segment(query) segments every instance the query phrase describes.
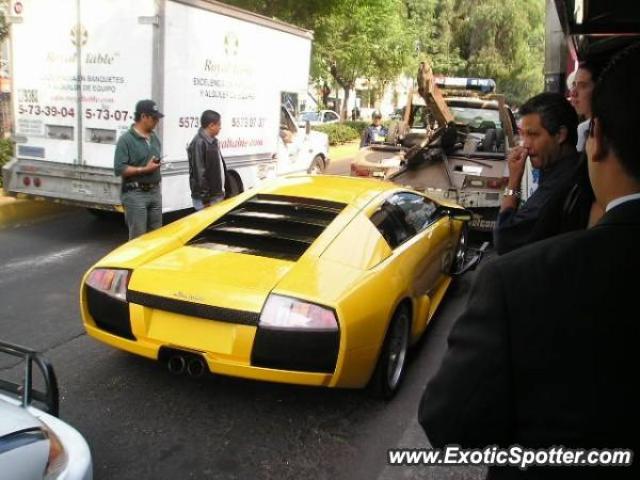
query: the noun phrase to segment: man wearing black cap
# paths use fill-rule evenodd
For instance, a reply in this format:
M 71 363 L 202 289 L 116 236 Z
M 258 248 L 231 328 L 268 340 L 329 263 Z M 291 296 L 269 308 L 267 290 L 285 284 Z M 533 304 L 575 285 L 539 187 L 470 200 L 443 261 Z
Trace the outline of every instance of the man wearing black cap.
M 141 100 L 136 105 L 134 117 L 134 123 L 129 130 L 120 137 L 116 147 L 114 159 L 114 175 L 122 177 L 122 193 L 121 197 L 129 233 L 129 240 L 162 226 L 162 201 L 160 183 L 161 179 L 160 170 L 161 146 L 159 139 L 153 132 L 160 118 L 164 117 L 153 100 Z

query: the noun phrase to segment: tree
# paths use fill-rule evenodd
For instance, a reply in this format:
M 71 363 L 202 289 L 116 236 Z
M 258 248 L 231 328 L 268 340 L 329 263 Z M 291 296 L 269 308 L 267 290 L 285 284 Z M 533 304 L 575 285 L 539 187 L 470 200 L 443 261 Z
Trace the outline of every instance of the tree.
M 6 16 L 7 0 L 0 0 L 0 45 L 4 41 L 7 36 L 9 32 L 9 28 L 6 20 Z
M 529 97 L 543 89 L 544 34 L 544 4 L 542 0 L 485 0 L 478 2 L 471 0 L 461 0 L 458 6 L 459 10 L 455 25 L 457 45 L 466 61 L 465 74 L 472 76 L 481 76 L 495 78 L 499 92 L 505 92 L 509 100 L 515 103 L 521 103 Z
M 346 92 L 342 112 L 346 114 L 346 101 L 357 77 L 368 78 L 375 89 L 383 87 L 403 72 L 413 77 L 416 73 L 419 61 L 426 56 L 436 74 L 478 76 L 494 78 L 501 93 L 505 93 L 510 102 L 520 103 L 543 88 L 544 30 L 544 0 L 256 0 L 227 0 L 227 2 L 313 30 L 315 35 L 312 63 L 312 77 L 322 84 L 332 78 Z
M 314 30 L 315 36 L 312 63 L 312 77 L 322 83 L 328 80 L 329 74 L 345 92 L 341 113 L 342 117 L 346 119 L 349 96 L 357 78 L 370 78 L 374 83 L 383 84 L 397 77 L 406 65 L 414 43 L 412 32 L 407 29 L 405 3 L 401 0 L 309 0 L 302 2 L 295 0 L 276 0 L 268 2 L 260 0 L 231 0 L 226 2 Z
M 350 92 L 354 87 L 357 78 L 367 78 L 384 83 L 396 78 L 402 71 L 412 48 L 412 40 L 405 27 L 404 4 L 399 0 L 352 0 L 335 6 L 329 14 L 318 18 L 316 25 L 316 61 L 319 66 L 318 70 L 327 69 L 345 93 L 341 114 L 345 119 Z

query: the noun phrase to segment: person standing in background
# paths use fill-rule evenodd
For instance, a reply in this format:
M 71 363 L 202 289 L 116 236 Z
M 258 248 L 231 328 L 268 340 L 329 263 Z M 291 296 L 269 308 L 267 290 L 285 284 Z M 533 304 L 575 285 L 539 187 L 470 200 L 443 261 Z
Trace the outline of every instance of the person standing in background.
M 160 163 L 161 157 L 161 144 L 154 131 L 160 119 L 164 116 L 159 110 L 154 100 L 141 100 L 136 104 L 134 116 L 134 125 L 118 139 L 114 157 L 114 172 L 116 176 L 122 177 L 122 189 L 121 198 L 129 233 L 129 240 L 156 229 L 162 226 L 162 205 Z
M 602 68 L 597 62 L 589 59 L 580 62 L 573 81 L 571 91 L 570 101 L 581 119 L 584 119 L 578 126 L 578 136 L 576 148 L 578 152 L 584 151 L 585 144 L 588 127 L 592 115 L 591 104 L 592 92 L 601 72 Z
M 201 116 L 201 127 L 190 143 L 187 150 L 189 163 L 189 174 L 191 194 L 194 210 L 200 210 L 224 199 L 225 191 L 226 166 L 218 144 L 217 136 L 221 129 L 221 115 L 213 110 L 205 110 Z

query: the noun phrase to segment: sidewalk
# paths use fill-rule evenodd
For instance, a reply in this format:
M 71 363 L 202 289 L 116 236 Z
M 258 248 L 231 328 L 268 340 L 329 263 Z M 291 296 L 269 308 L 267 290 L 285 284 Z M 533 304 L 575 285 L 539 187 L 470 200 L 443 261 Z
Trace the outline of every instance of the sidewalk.
M 67 206 L 46 201 L 19 199 L 5 195 L 3 190 L 0 188 L 0 229 L 12 225 L 25 221 L 34 219 L 39 217 L 51 215 L 64 212 L 72 208 Z
M 354 141 L 343 144 L 329 147 L 329 157 L 331 161 L 344 159 L 345 158 L 353 157 L 359 149 L 359 140 Z

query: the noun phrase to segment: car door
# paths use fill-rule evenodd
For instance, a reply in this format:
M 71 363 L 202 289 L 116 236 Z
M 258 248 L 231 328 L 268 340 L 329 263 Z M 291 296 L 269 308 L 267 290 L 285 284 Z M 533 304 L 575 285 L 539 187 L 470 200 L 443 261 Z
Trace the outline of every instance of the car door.
M 451 259 L 450 231 L 451 226 L 448 217 L 442 217 L 437 208 L 437 204 L 428 198 L 414 192 L 398 192 L 389 197 L 372 216 L 371 220 L 383 236 L 393 251 L 393 260 L 403 272 L 403 276 L 409 280 L 413 297 L 429 295 L 440 282 Z

